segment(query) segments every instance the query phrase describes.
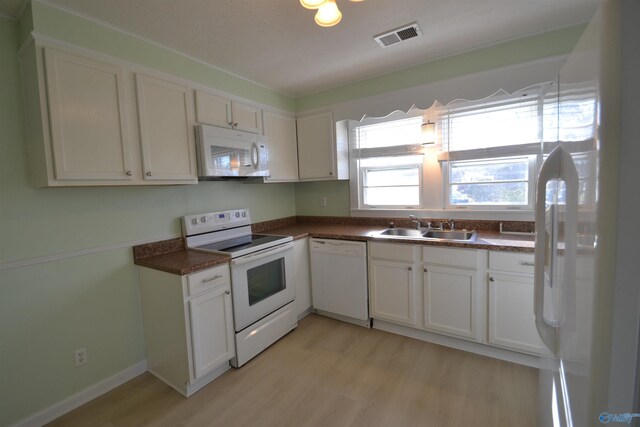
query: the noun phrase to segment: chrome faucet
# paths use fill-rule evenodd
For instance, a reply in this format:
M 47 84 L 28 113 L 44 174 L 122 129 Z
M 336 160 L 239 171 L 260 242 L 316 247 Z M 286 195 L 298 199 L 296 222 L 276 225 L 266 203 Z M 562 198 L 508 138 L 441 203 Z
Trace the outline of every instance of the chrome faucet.
M 445 230 L 445 224 L 446 226 L 447 224 L 452 232 L 455 228 L 455 225 L 454 220 L 450 220 L 450 219 L 440 223 L 440 230 Z
M 419 218 L 414 215 L 409 215 L 409 217 L 415 225 L 415 228 L 419 230 L 421 227 L 421 222 Z

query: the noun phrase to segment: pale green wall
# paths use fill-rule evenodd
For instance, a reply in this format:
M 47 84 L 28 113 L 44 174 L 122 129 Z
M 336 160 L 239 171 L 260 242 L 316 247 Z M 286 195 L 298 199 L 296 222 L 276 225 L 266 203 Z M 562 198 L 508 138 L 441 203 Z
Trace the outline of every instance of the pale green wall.
M 350 216 L 349 197 L 349 181 L 322 181 L 318 182 L 296 183 L 295 196 L 296 211 L 297 215 L 316 216 Z M 320 198 L 324 196 L 327 200 L 327 204 L 324 208 L 320 206 Z
M 29 179 L 26 140 L 17 51 L 20 30 L 18 23 L 0 19 L 0 427 L 27 417 L 145 359 L 136 267 L 132 261 L 132 252 L 127 242 L 162 238 L 180 233 L 179 217 L 186 214 L 237 207 L 250 207 L 256 221 L 295 215 L 294 184 L 263 185 L 222 182 L 207 182 L 189 186 L 104 188 L 32 188 Z M 23 267 L 4 269 L 11 262 L 75 251 L 123 244 L 127 247 Z M 80 368 L 73 367 L 73 350 L 84 346 L 88 348 L 89 364 Z
M 402 89 L 446 79 L 553 56 L 567 54 L 572 50 L 587 25 L 583 24 L 530 37 L 510 41 L 411 67 L 406 69 L 301 97 L 296 99 L 296 112 L 304 111 L 320 107 Z
M 35 0 L 32 4 L 33 12 L 33 24 L 35 31 L 46 35 L 84 47 L 92 49 L 194 81 L 242 97 L 289 111 L 294 111 L 294 99 L 290 97 L 198 62 L 193 61 L 181 55 L 112 29 L 95 23 Z

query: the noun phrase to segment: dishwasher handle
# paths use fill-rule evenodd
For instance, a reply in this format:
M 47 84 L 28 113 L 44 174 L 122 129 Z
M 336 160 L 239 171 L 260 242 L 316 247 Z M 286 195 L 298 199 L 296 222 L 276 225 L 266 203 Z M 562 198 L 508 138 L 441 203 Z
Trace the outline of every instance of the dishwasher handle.
M 327 239 L 311 239 L 310 252 L 314 252 L 331 254 L 349 256 L 366 256 L 366 243 L 355 241 L 347 241 Z

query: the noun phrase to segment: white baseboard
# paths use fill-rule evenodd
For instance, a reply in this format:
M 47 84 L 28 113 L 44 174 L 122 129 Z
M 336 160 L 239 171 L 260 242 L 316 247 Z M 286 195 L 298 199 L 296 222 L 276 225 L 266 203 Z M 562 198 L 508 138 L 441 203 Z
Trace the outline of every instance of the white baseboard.
M 324 310 L 316 310 L 316 314 L 342 321 L 343 322 L 350 323 L 359 326 L 367 328 L 371 327 L 370 319 L 365 320 L 357 319 L 351 317 L 323 311 Z
M 380 320 L 374 320 L 372 328 L 401 335 L 420 340 L 469 352 L 514 363 L 536 368 L 540 368 L 540 357 L 521 353 L 495 347 L 482 343 L 473 342 L 462 339 L 451 337 L 399 325 Z
M 73 395 L 49 407 L 14 424 L 13 427 L 38 427 L 50 422 L 119 386 L 141 374 L 147 371 L 147 362 L 144 360 L 116 374 L 88 387 Z
M 316 313 L 316 311 L 313 307 L 309 307 L 309 308 L 302 312 L 303 313 L 298 314 L 297 319 L 299 321 L 303 318 L 310 314 L 315 313 Z

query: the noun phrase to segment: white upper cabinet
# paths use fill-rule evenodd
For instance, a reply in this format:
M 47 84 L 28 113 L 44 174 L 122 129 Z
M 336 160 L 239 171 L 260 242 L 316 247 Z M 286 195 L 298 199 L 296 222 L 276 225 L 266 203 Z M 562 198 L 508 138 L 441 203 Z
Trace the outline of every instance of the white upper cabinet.
M 233 100 L 223 96 L 201 90 L 196 90 L 196 116 L 197 122 L 217 126 L 236 129 L 253 133 L 262 134 L 263 130 L 261 113 L 261 109 L 257 106 L 246 103 Z
M 265 110 L 263 114 L 264 133 L 267 138 L 269 153 L 269 177 L 265 178 L 265 182 L 298 181 L 298 162 L 296 132 L 296 122 L 294 118 L 289 116 Z
M 166 77 L 162 79 L 139 74 L 135 66 L 100 54 L 66 46 L 64 49 L 34 41 L 21 51 L 21 64 L 26 105 L 28 129 L 29 158 L 33 184 L 38 187 L 183 184 L 197 184 L 194 132 L 193 90 Z
M 136 91 L 137 95 L 141 145 L 145 180 L 192 180 L 197 179 L 194 132 L 193 128 L 194 120 L 192 91 L 185 86 L 141 74 L 136 74 Z
M 44 49 L 49 106 L 49 113 L 54 173 L 57 180 L 131 180 L 130 140 L 127 131 L 128 124 L 125 114 L 124 98 L 125 84 L 124 71 L 120 67 L 51 49 Z
M 343 138 L 336 142 L 335 126 L 331 112 L 297 118 L 299 173 L 300 180 L 314 181 L 321 180 L 327 180 L 348 179 L 348 162 L 347 151 L 348 147 Z

